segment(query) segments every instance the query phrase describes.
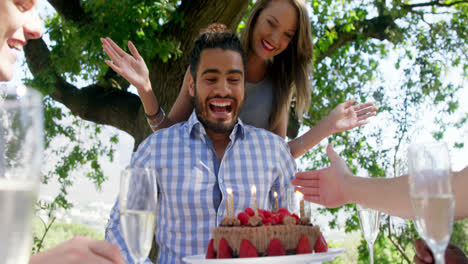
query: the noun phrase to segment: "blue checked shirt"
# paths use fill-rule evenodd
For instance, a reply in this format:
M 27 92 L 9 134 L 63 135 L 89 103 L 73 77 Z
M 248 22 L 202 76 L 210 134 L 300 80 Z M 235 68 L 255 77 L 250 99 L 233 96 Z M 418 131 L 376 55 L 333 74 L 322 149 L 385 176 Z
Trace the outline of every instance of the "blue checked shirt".
M 142 142 L 132 157 L 132 167 L 152 167 L 157 171 L 158 199 L 156 229 L 156 241 L 159 246 L 159 263 L 182 263 L 182 257 L 199 254 L 204 254 L 213 229 L 219 225 L 226 213 L 225 199 L 230 199 L 225 189 L 232 188 L 234 199 L 234 214 L 254 205 L 250 187 L 255 184 L 257 191 L 258 208 L 271 209 L 274 190 L 278 193 L 280 207 L 286 206 L 286 189 L 295 173 L 296 165 L 284 140 L 271 132 L 244 124 L 239 120 L 230 135 L 230 141 L 220 162 L 217 157 L 211 142 L 194 112 L 188 121 L 177 124 L 169 128 L 157 131 Z M 120 225 L 118 201 L 111 211 L 109 223 L 106 228 L 106 240 L 118 245 L 127 263 L 133 263 L 122 234 Z

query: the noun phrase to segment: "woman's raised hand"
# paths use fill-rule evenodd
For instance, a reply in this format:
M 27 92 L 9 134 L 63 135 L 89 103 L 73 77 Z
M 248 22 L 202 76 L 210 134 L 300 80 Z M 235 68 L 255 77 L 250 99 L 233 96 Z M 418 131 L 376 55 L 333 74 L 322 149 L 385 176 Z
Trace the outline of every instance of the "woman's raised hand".
M 108 37 L 101 39 L 102 44 L 105 51 L 107 53 L 111 60 L 106 60 L 106 62 L 112 69 L 123 77 L 134 86 L 139 90 L 151 90 L 151 85 L 149 79 L 149 72 L 147 67 L 143 59 L 134 45 L 131 41 L 128 41 L 128 45 L 131 55 L 127 53 L 118 46 L 113 40 Z
M 326 118 L 330 124 L 330 128 L 332 133 L 343 132 L 354 128 L 360 126 L 367 124 L 369 122 L 368 118 L 376 115 L 377 107 L 372 103 L 366 103 L 355 105 L 353 105 L 356 99 L 352 99 L 340 104 L 332 110 Z

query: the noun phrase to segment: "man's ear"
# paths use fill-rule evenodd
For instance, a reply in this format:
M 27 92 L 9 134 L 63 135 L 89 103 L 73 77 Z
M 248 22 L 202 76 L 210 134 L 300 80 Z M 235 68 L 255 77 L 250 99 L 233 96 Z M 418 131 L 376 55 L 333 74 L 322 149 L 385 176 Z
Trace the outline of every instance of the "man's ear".
M 192 74 L 189 73 L 188 78 L 188 84 L 189 92 L 190 96 L 194 97 L 194 79 L 192 75 Z

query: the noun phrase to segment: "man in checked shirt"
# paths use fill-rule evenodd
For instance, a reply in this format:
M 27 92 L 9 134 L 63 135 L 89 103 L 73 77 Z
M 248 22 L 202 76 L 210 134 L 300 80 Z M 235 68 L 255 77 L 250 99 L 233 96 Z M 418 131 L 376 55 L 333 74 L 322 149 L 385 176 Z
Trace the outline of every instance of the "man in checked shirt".
M 238 115 L 244 101 L 245 67 L 246 61 L 241 44 L 236 35 L 229 31 L 203 33 L 196 41 L 193 49 L 190 54 L 190 94 L 194 100 L 195 109 L 188 121 L 179 123 L 169 128 L 157 131 L 140 144 L 139 148 L 132 157 L 132 167 L 152 167 L 157 173 L 158 199 L 155 239 L 159 246 L 158 263 L 182 263 L 182 257 L 204 253 L 213 229 L 218 225 L 226 213 L 227 187 L 233 190 L 235 214 L 254 204 L 250 186 L 255 185 L 257 190 L 256 196 L 259 208 L 270 208 L 274 190 L 278 193 L 280 206 L 285 206 L 286 190 L 296 170 L 295 162 L 284 140 L 271 132 L 243 124 Z M 119 245 L 127 263 L 134 263 L 129 253 L 121 232 L 118 203 L 117 201 L 110 215 L 110 220 L 106 230 L 106 239 Z

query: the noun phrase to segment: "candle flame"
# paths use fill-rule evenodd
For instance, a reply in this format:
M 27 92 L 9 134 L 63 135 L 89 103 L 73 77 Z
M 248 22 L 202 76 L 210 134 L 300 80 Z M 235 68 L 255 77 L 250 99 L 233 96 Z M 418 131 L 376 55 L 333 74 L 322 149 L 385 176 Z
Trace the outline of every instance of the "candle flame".
M 277 192 L 274 192 L 274 198 L 277 198 L 278 195 Z
M 226 191 L 229 195 L 232 195 L 232 189 L 231 188 L 227 188 Z
M 251 187 L 251 191 L 252 195 L 255 195 L 256 193 L 256 186 L 254 185 Z
M 303 199 L 303 194 L 299 191 L 296 190 L 295 193 L 296 194 L 298 199 Z

